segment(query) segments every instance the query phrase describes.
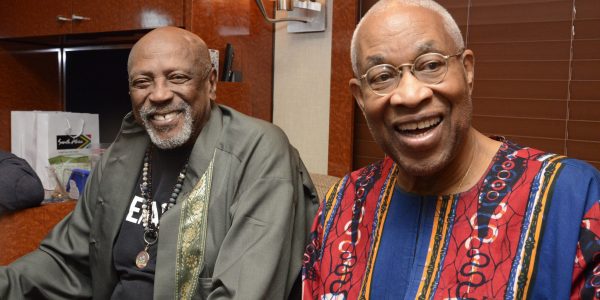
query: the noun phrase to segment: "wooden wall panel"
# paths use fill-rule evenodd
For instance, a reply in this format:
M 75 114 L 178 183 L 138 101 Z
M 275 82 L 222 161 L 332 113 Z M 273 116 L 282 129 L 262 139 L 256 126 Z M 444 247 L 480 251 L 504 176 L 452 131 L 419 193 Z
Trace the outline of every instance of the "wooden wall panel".
M 565 20 L 570 22 L 571 18 L 572 4 L 572 0 L 550 0 L 548 1 L 520 1 L 516 2 L 504 1 L 472 1 L 469 24 L 471 25 L 490 24 L 504 24 L 527 23 L 544 23 L 560 20 Z
M 567 143 L 567 147 L 569 150 L 569 156 L 575 157 L 595 163 L 599 163 L 598 158 L 598 153 L 600 153 L 600 143 L 596 142 L 585 141 L 577 140 L 568 140 Z
M 249 101 L 240 101 L 240 99 L 247 99 L 248 94 L 249 90 L 247 83 L 227 82 L 220 81 L 217 86 L 217 91 L 216 91 L 218 102 L 222 104 L 226 105 L 236 110 L 248 115 L 252 115 L 252 103 Z
M 354 126 L 353 159 L 353 166 L 363 166 L 371 162 L 380 160 L 384 158 L 385 154 L 374 140 L 369 129 L 365 119 L 360 109 L 356 106 L 354 117 Z
M 502 28 L 494 24 L 483 24 L 469 28 L 469 38 L 481 42 L 518 42 L 528 42 L 539 37 L 540 33 L 549 32 L 553 33 L 557 37 L 569 38 L 571 33 L 568 26 L 564 24 L 570 24 L 570 20 L 568 21 L 558 21 L 546 22 L 543 27 L 536 23 L 523 23 L 505 24 Z
M 235 52 L 233 70 L 242 72 L 242 83 L 231 83 L 219 92 L 217 102 L 229 103 L 233 106 L 246 107 L 247 104 L 237 102 L 250 103 L 251 110 L 248 114 L 268 121 L 272 121 L 273 69 L 273 38 L 274 26 L 264 20 L 254 0 L 207 1 L 203 0 L 195 0 L 186 2 L 189 6 L 191 20 L 185 22 L 189 25 L 188 29 L 202 37 L 210 48 L 220 50 L 220 73 L 222 72 L 223 60 L 227 43 L 232 43 Z M 269 15 L 273 15 L 273 4 L 267 7 Z M 235 89 L 236 84 L 240 89 Z
M 592 121 L 568 121 L 569 133 L 569 139 L 574 140 L 600 141 L 600 123 L 597 119 Z
M 569 78 L 569 72 L 568 72 L 570 65 L 568 61 L 513 61 L 485 60 L 481 61 L 477 60 L 476 65 L 476 73 L 478 79 L 496 79 L 517 80 L 521 79 L 550 80 L 560 80 L 567 81 Z
M 567 127 L 566 113 L 569 85 L 572 3 L 564 0 L 552 0 L 548 1 L 526 1 L 519 3 L 472 3 L 470 33 L 468 47 L 474 49 L 476 61 L 473 126 L 484 133 L 506 136 L 528 146 L 559 153 L 566 153 L 564 139 Z
M 564 138 L 566 122 L 563 120 L 558 119 L 552 120 L 548 119 L 544 119 L 505 117 L 483 116 L 474 115 L 472 120 L 473 126 L 479 130 L 488 134 L 507 136 L 523 136 L 549 138 L 562 139 Z
M 62 110 L 63 106 L 60 95 L 57 51 L 39 52 L 32 50 L 20 51 L 0 46 L 0 69 L 4 70 L 0 74 L 0 117 L 0 150 L 11 151 L 11 141 L 10 112 L 14 110 Z
M 585 120 L 596 121 L 600 120 L 600 101 L 588 100 L 572 100 L 569 105 L 570 115 L 573 119 L 580 120 Z
M 522 146 L 537 145 L 538 149 L 543 149 L 546 151 L 554 153 L 559 153 L 563 150 L 564 146 L 564 140 L 558 139 L 550 139 L 546 138 L 536 137 L 516 136 L 506 135 L 505 137 L 511 141 L 518 144 Z
M 333 1 L 332 42 L 332 62 L 330 112 L 328 168 L 328 174 L 335 176 L 342 176 L 352 170 L 353 136 L 354 118 L 354 100 L 349 88 L 349 80 L 353 77 L 350 58 L 350 44 L 354 28 L 357 22 L 358 10 L 358 0 L 337 1 Z
M 600 80 L 588 80 L 590 81 L 582 80 L 572 80 L 570 87 L 570 91 L 571 99 L 576 100 L 589 100 L 600 101 L 600 89 L 597 87 L 600 86 Z
M 572 64 L 572 80 L 600 80 L 600 59 L 595 60 L 574 60 Z M 599 23 L 598 31 L 600 32 L 600 25 Z
M 527 118 L 539 118 L 548 117 L 556 119 L 561 119 L 564 115 L 564 111 L 567 104 L 565 100 L 539 99 L 500 98 L 478 98 L 474 99 L 474 114 L 481 116 L 507 116 Z
M 598 72 L 600 65 L 600 0 L 579 0 L 575 2 L 576 12 L 574 22 L 572 79 L 569 91 L 570 95 L 567 142 L 567 155 L 574 157 L 587 160 L 594 165 L 600 166 L 600 88 L 600 76 Z
M 486 42 L 478 43 L 474 42 L 469 44 L 469 48 L 473 50 L 476 58 L 476 62 L 488 60 L 501 60 L 505 61 L 516 60 L 527 60 L 550 61 L 563 60 L 569 57 L 570 49 L 570 40 L 558 41 L 548 40 L 550 41 L 524 42 L 507 42 L 500 45 Z M 502 51 L 499 51 L 499 46 L 501 47 Z
M 483 97 L 514 98 L 547 99 L 567 99 L 568 84 L 568 80 L 542 80 L 530 79 L 524 80 L 482 79 L 475 78 L 475 87 L 473 95 L 474 98 Z

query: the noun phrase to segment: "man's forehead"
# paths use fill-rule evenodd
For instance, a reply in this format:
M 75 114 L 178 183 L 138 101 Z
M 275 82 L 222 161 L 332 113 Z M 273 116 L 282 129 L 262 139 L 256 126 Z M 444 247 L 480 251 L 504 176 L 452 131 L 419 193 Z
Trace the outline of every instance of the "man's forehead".
M 414 45 L 407 45 L 406 48 L 410 48 L 409 52 L 415 57 L 425 53 L 436 52 L 444 52 L 440 48 L 435 40 L 430 40 Z M 374 65 L 379 64 L 386 63 L 386 57 L 380 53 L 374 53 L 365 57 L 366 65 Z
M 409 7 L 405 9 L 389 10 L 370 16 L 363 25 L 359 34 L 358 46 L 360 55 L 359 59 L 369 64 L 382 63 L 385 53 L 390 53 L 401 56 L 405 53 L 410 56 L 415 56 L 429 52 L 441 52 L 450 45 L 448 43 L 451 39 L 449 34 L 446 30 L 441 17 L 436 13 L 428 9 L 416 7 Z
M 133 56 L 128 71 L 130 77 L 134 77 L 140 75 L 144 75 L 161 76 L 176 71 L 182 71 L 190 73 L 194 71 L 194 64 L 196 60 L 189 49 L 184 48 L 176 51 L 158 51 L 154 52 L 150 49 L 147 51 L 143 51 Z
M 184 40 L 174 40 L 170 39 L 164 40 L 153 39 L 137 45 L 133 48 L 131 53 L 133 62 L 142 59 L 151 59 L 161 57 L 161 56 L 186 57 L 192 54 L 192 50 L 189 44 Z

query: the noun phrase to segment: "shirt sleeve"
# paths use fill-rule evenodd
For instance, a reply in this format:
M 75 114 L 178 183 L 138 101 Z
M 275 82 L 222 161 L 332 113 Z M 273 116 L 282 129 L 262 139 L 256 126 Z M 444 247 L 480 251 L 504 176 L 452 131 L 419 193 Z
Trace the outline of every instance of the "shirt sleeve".
M 585 193 L 587 204 L 587 209 L 581 221 L 580 228 L 579 239 L 577 244 L 576 255 L 574 262 L 572 287 L 571 292 L 571 299 L 600 299 L 600 176 L 598 171 L 594 170 L 591 175 Z

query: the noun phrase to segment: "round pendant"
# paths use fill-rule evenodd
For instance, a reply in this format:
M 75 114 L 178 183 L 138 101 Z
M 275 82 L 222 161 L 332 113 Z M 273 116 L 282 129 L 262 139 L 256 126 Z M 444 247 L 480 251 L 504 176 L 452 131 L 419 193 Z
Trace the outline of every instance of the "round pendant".
M 146 250 L 142 250 L 137 254 L 135 262 L 137 267 L 140 269 L 142 269 L 146 267 L 148 263 L 150 258 L 149 254 Z

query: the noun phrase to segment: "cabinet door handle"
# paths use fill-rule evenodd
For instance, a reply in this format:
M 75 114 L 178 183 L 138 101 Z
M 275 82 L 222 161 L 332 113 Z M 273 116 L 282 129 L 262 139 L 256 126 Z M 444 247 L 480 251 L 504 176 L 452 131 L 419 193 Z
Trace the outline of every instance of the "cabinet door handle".
M 71 18 L 65 17 L 61 15 L 58 15 L 57 17 L 57 21 L 64 22 L 71 22 L 72 20 Z
M 75 21 L 88 21 L 92 19 L 88 17 L 87 17 L 74 14 L 72 16 L 72 20 Z

